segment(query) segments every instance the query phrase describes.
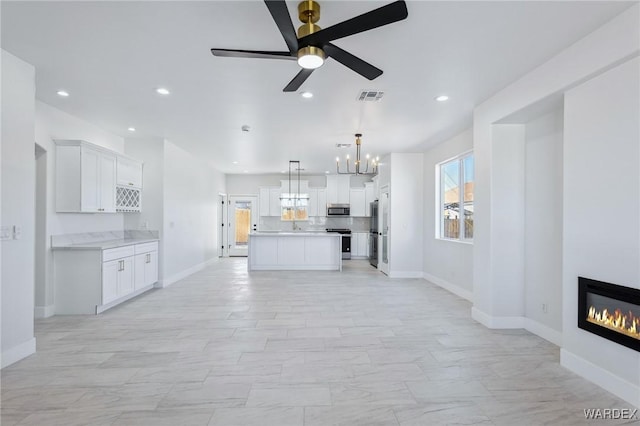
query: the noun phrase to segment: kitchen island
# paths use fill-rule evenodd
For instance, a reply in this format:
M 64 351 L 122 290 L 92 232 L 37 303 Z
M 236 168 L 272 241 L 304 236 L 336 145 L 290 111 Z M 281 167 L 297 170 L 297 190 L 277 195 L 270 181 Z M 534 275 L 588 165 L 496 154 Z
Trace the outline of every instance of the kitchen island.
M 336 233 L 296 231 L 292 232 L 253 232 L 249 234 L 248 251 L 248 270 L 335 270 L 340 271 L 342 267 L 341 235 Z

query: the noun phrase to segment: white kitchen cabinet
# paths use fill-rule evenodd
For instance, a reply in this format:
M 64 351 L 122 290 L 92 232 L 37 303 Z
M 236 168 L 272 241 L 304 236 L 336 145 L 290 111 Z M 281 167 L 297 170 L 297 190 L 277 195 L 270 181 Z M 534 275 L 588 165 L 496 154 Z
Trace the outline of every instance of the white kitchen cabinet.
M 273 216 L 280 217 L 282 212 L 281 209 L 281 187 L 259 187 L 259 216 Z
M 366 215 L 365 194 L 365 188 L 350 188 L 350 216 L 357 217 L 363 217 Z
M 350 204 L 350 175 L 327 175 L 327 203 L 332 204 Z
M 352 233 L 352 258 L 367 258 L 369 253 L 369 233 L 368 232 L 364 233 Z
M 107 249 L 93 248 L 74 248 L 54 249 L 54 280 L 56 307 L 55 314 L 98 314 L 152 288 L 158 280 L 158 241 L 126 245 Z
M 56 193 L 56 212 L 91 213 L 113 213 L 119 211 L 140 211 L 142 178 L 142 163 L 135 160 L 123 157 L 116 153 L 85 141 L 75 140 L 56 140 Z M 126 181 L 124 192 L 119 190 L 125 185 L 118 184 Z M 136 195 L 130 192 L 137 191 Z
M 117 185 L 121 186 L 138 188 L 142 188 L 143 170 L 143 164 L 138 161 L 120 156 L 117 159 L 117 166 L 116 173 L 117 179 Z
M 277 188 L 269 188 L 269 216 L 281 217 L 282 212 L 281 205 L 281 199 L 280 201 L 281 193 L 281 189 L 276 187 Z
M 135 270 L 134 289 L 138 290 L 142 288 L 153 284 L 158 281 L 158 255 L 157 251 L 149 251 L 151 252 L 136 254 L 135 257 L 135 264 L 134 268 Z
M 371 216 L 370 203 L 376 200 L 377 198 L 375 194 L 374 182 L 366 182 L 365 185 L 365 214 L 366 218 Z
M 270 187 L 259 187 L 259 216 L 270 216 Z
M 318 188 L 317 193 L 317 206 L 318 212 L 317 216 L 320 217 L 326 217 L 327 211 L 326 207 L 327 205 L 327 192 L 325 188 Z
M 308 188 L 309 198 L 309 216 L 320 217 L 326 217 L 326 188 Z
M 115 260 L 103 263 L 102 301 L 103 305 L 130 294 L 134 291 L 134 264 L 132 256 L 131 257 Z

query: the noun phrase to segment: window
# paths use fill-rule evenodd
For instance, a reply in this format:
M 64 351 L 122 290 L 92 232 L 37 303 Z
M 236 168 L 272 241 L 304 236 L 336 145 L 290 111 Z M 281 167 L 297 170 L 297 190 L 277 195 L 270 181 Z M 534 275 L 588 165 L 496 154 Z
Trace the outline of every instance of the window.
M 304 221 L 308 220 L 308 209 L 309 195 L 307 194 L 283 193 L 281 199 L 281 221 Z
M 473 215 L 474 209 L 473 205 L 474 193 L 474 161 L 472 153 L 468 153 L 436 166 L 439 178 L 438 211 L 439 209 L 438 219 L 439 237 L 444 239 L 467 240 L 473 240 Z

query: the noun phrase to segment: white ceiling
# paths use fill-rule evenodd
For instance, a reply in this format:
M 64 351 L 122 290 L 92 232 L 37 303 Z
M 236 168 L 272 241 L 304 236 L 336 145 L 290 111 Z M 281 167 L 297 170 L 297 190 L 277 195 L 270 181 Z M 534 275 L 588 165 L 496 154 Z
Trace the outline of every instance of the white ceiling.
M 335 147 L 335 143 L 353 143 L 355 132 L 363 132 L 363 152 L 380 155 L 392 152 L 421 151 L 470 126 L 473 107 L 632 5 L 628 2 L 536 2 L 446 2 L 408 1 L 409 19 L 334 42 L 341 47 L 382 69 L 385 74 L 371 82 L 332 60 L 314 72 L 298 93 L 283 93 L 282 89 L 299 70 L 296 62 L 212 57 L 211 47 L 263 50 L 286 50 L 286 46 L 265 5 L 261 1 L 137 2 L 1 2 L 2 47 L 36 67 L 37 99 L 128 138 L 128 126 L 136 127 L 135 137 L 164 137 L 203 158 L 225 173 L 275 173 L 287 168 L 289 160 L 299 160 L 308 174 L 335 170 L 335 156 L 348 153 Z M 320 26 L 324 28 L 388 3 L 367 1 L 323 1 Z M 360 89 L 383 89 L 385 99 L 376 103 L 355 102 Z M 158 96 L 153 89 L 162 86 L 172 90 L 169 97 Z M 447 103 L 434 102 L 434 97 L 444 93 L 451 97 Z M 297 28 L 296 2 L 287 2 Z M 316 95 L 309 101 L 298 94 L 307 89 Z M 72 96 L 63 99 L 55 94 L 65 88 Z M 240 131 L 243 124 L 251 125 L 251 133 Z

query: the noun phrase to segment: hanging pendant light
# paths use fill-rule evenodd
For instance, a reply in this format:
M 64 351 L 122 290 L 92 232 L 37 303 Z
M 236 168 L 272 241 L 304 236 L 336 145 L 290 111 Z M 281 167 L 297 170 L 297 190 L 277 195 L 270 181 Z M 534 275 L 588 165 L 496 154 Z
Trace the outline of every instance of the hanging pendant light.
M 379 161 L 379 158 L 377 157 L 371 160 L 372 166 L 372 170 L 373 171 L 369 172 L 369 163 L 370 157 L 368 153 L 365 158 L 365 162 L 364 171 L 361 170 L 361 140 L 362 134 L 359 133 L 355 134 L 356 140 L 356 148 L 355 171 L 351 171 L 350 164 L 350 158 L 348 154 L 346 157 L 346 171 L 340 171 L 340 159 L 338 156 L 336 159 L 336 169 L 338 174 L 368 175 L 373 175 L 377 174 Z

